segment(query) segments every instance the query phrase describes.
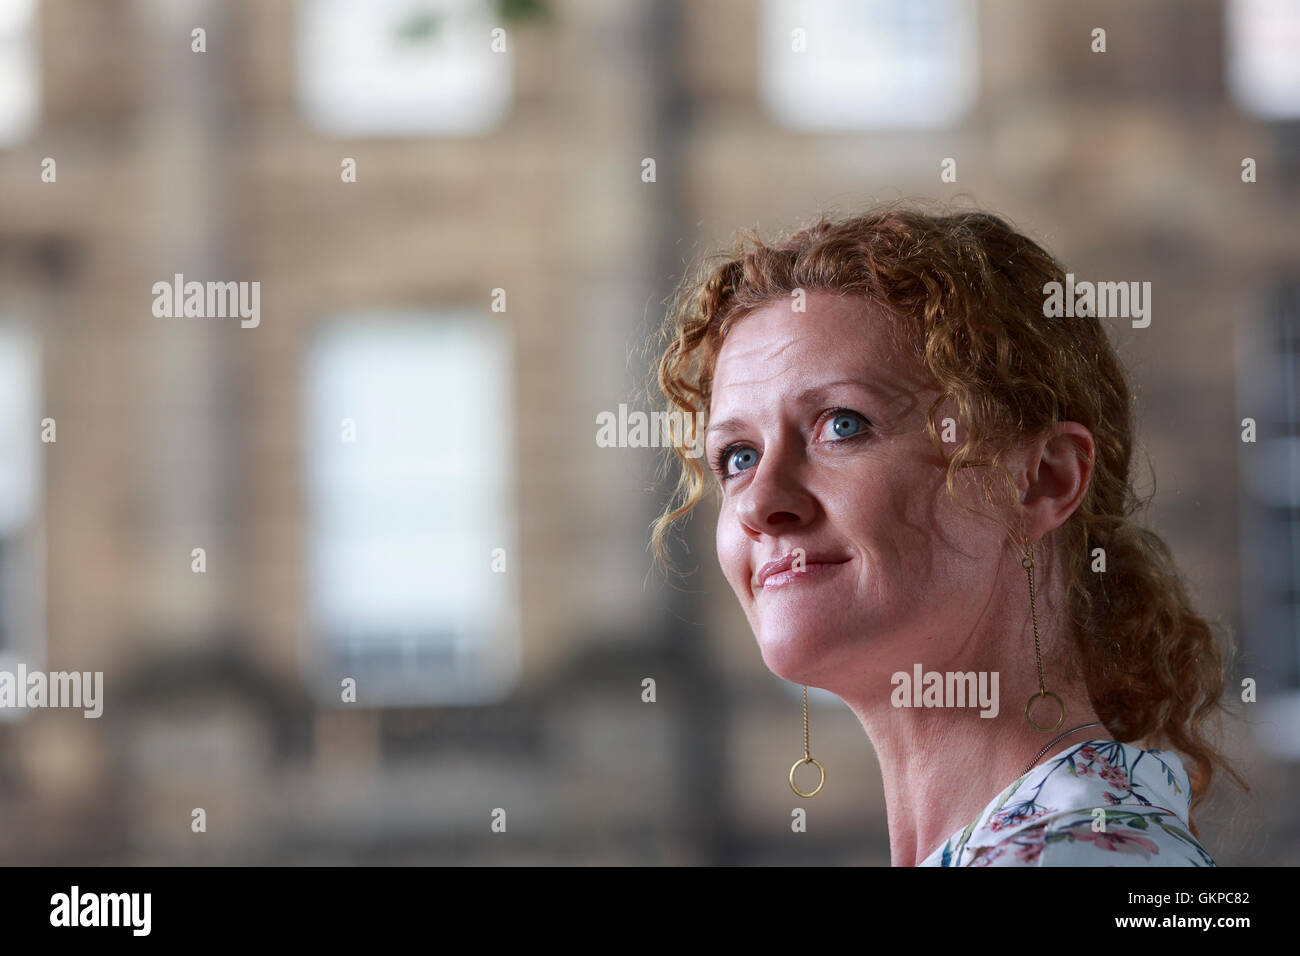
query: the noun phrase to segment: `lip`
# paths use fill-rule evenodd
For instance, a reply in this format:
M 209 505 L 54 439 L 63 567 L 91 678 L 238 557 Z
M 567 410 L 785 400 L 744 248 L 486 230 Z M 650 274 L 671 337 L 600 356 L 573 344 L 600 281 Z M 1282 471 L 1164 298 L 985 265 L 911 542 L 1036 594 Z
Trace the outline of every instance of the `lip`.
M 766 587 L 768 579 L 776 575 L 791 571 L 795 557 L 792 551 L 777 559 L 763 564 L 759 569 L 756 576 L 759 589 Z M 815 565 L 828 566 L 843 564 L 848 562 L 849 558 L 826 553 L 806 553 L 803 558 L 804 567 L 798 574 L 810 573 Z

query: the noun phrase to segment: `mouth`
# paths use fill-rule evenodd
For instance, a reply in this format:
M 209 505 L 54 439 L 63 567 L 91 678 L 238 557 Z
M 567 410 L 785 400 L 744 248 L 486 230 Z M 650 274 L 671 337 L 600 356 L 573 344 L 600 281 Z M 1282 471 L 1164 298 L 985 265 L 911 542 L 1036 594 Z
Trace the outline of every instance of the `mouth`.
M 788 555 L 783 558 L 763 565 L 759 570 L 757 576 L 758 590 L 768 591 L 798 583 L 821 581 L 833 574 L 851 559 L 820 555 L 808 556 L 796 569 L 792 556 Z

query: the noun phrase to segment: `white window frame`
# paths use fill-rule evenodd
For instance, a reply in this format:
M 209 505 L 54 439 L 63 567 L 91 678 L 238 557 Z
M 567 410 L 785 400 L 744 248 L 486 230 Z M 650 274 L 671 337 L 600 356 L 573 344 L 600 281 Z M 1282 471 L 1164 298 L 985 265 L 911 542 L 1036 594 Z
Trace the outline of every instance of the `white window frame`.
M 42 95 L 35 24 L 36 0 L 0 0 L 0 148 L 12 147 L 26 140 L 37 125 Z
M 513 348 L 511 330 L 498 315 L 468 310 L 422 311 L 359 311 L 330 318 L 307 346 L 302 384 L 306 522 L 305 561 L 309 678 L 324 703 L 343 706 L 342 679 L 357 680 L 357 707 L 385 707 L 478 704 L 502 700 L 518 680 L 520 657 L 514 455 Z M 343 418 L 355 421 L 355 442 L 343 441 Z M 505 572 L 492 570 L 494 548 L 504 550 Z M 409 519 L 400 512 L 404 499 L 416 508 Z
M 30 671 L 44 670 L 46 636 L 46 532 L 44 518 L 44 445 L 40 442 L 42 390 L 41 357 L 38 335 L 26 324 L 0 318 L 0 538 L 6 542 L 0 566 L 0 619 L 3 623 L 3 641 L 0 645 L 0 669 L 14 674 L 20 662 Z M 27 708 L 0 708 L 0 720 L 21 720 L 30 712 Z
M 299 0 L 295 63 L 299 108 L 308 125 L 324 134 L 339 137 L 402 137 L 479 135 L 496 128 L 508 114 L 513 96 L 512 35 L 507 31 L 505 51 L 493 52 L 491 30 L 505 25 L 497 21 L 493 4 L 480 0 Z M 423 31 L 401 41 L 394 38 L 403 23 Z
M 1226 48 L 1224 54 L 1227 86 L 1234 101 L 1252 116 L 1268 120 L 1288 120 L 1300 117 L 1300 14 L 1300 6 L 1292 0 L 1228 0 L 1224 7 Z
M 759 20 L 759 85 L 764 107 L 783 126 L 797 130 L 818 131 L 949 127 L 969 111 L 978 96 L 979 68 L 977 5 L 969 0 L 763 0 Z M 806 48 L 795 50 L 794 31 L 802 28 Z M 931 43 L 933 24 L 941 28 L 937 43 Z M 929 27 L 919 21 L 929 15 Z M 909 42 L 923 48 L 909 50 Z

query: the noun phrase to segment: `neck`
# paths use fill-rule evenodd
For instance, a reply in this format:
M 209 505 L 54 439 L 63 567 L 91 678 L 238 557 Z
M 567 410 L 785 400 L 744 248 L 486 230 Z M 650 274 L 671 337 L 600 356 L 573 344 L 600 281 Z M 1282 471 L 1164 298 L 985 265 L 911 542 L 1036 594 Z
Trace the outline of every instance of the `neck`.
M 883 778 L 892 865 L 907 866 L 919 864 L 952 835 L 976 819 L 989 803 L 1033 764 L 1073 744 L 1110 737 L 1102 725 L 1073 731 L 1039 757 L 1041 748 L 1064 732 L 1099 721 L 1081 681 L 1073 684 L 1064 667 L 1052 663 L 1069 657 L 1062 607 L 1049 585 L 1039 596 L 1038 614 L 1047 689 L 1059 696 L 1066 710 L 1059 726 L 1053 727 L 1060 711 L 1053 698 L 1036 699 L 1032 714 L 1048 731 L 1035 730 L 1026 719 L 1025 704 L 1039 689 L 1027 591 L 1022 586 L 986 603 L 974 621 L 960 628 L 961 634 L 908 634 L 889 646 L 881 643 L 870 658 L 841 663 L 814 683 L 837 694 L 853 710 L 875 749 Z M 975 672 L 991 686 L 994 673 L 998 678 L 993 709 L 968 705 L 933 706 L 916 695 L 914 661 L 925 661 L 924 647 L 951 648 L 943 657 L 926 662 L 923 671 L 946 675 Z M 905 672 L 906 683 L 894 677 Z
M 984 719 L 973 713 L 956 718 L 952 710 L 937 709 L 862 709 L 851 704 L 875 749 L 883 777 L 892 866 L 918 865 L 954 833 L 971 823 L 1000 792 L 1026 772 L 1026 767 L 1043 746 L 1065 730 L 1098 720 L 1090 705 L 1076 694 L 1060 694 L 1067 708 L 1063 725 L 1049 734 L 1037 732 L 1028 725 L 1021 706 L 1008 708 L 993 719 Z M 1053 745 L 1042 759 L 1071 745 L 1108 736 L 1103 726 L 1074 731 Z M 1024 700 L 1038 689 L 1035 683 L 1024 690 Z

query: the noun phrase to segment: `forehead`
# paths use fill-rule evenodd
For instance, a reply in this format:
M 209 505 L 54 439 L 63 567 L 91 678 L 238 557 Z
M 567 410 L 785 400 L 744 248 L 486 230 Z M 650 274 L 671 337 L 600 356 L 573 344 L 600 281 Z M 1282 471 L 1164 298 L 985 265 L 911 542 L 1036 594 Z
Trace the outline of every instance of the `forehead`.
M 787 298 L 768 303 L 736 322 L 727 333 L 715 362 L 712 389 L 713 406 L 725 400 L 726 393 L 778 385 L 782 388 L 844 378 L 901 384 L 900 378 L 905 369 L 890 338 L 891 323 L 897 320 L 876 304 L 862 298 L 815 291 L 806 297 L 806 311 L 793 311 L 794 300 Z

